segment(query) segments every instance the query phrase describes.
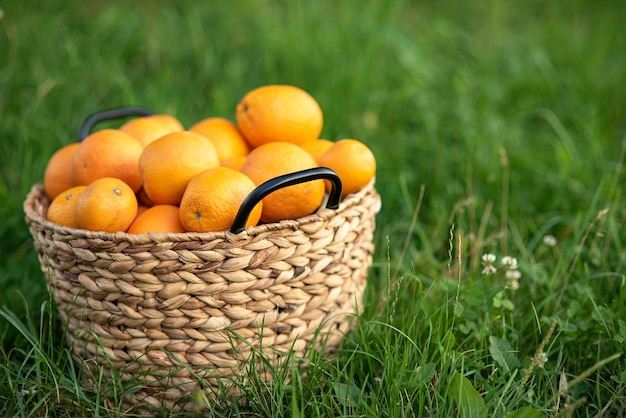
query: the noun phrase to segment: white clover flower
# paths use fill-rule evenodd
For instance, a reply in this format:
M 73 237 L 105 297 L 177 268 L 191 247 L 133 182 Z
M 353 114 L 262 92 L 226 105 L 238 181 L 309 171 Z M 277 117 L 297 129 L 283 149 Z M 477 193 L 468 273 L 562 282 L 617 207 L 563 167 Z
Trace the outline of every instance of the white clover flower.
M 519 288 L 520 287 L 519 282 L 518 280 L 512 280 L 507 282 L 506 287 L 514 291 L 517 291 Z
M 483 267 L 482 274 L 485 275 L 490 275 L 495 274 L 497 270 L 493 264 L 496 260 L 496 256 L 493 254 L 488 253 L 482 255 L 482 264 L 484 268 Z
M 513 257 L 507 256 L 506 256 L 502 258 L 502 264 L 506 269 L 511 270 L 517 270 L 518 266 L 517 259 Z
M 21 395 L 26 396 L 38 393 L 38 390 L 34 387 L 30 389 L 23 389 L 20 391 Z
M 521 272 L 518 270 L 508 270 L 505 275 L 507 280 L 516 281 L 520 279 L 521 277 Z
M 491 275 L 496 273 L 497 271 L 497 269 L 492 265 L 488 265 L 487 267 L 486 265 L 482 271 L 483 276 L 484 275 Z
M 545 235 L 543 239 L 543 244 L 550 247 L 554 247 L 557 243 L 557 238 L 552 235 Z

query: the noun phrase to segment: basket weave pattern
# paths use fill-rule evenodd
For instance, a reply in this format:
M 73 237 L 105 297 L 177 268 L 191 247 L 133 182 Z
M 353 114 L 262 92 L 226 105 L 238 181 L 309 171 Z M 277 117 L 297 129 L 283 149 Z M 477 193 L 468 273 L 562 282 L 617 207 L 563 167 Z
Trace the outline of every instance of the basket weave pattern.
M 366 188 L 345 198 L 337 210 L 323 209 L 308 217 L 252 227 L 236 235 L 229 232 L 172 234 L 163 233 L 138 235 L 84 231 L 60 226 L 44 220 L 49 203 L 41 185 L 34 185 L 24 204 L 26 218 L 47 283 L 57 305 L 75 361 L 80 365 L 87 380 L 103 371 L 106 377 L 118 372 L 122 381 L 134 379 L 143 389 L 133 394 L 131 401 L 176 408 L 178 401 L 198 388 L 199 376 L 204 386 L 216 388 L 240 373 L 252 348 L 260 349 L 265 357 L 279 361 L 282 354 L 290 352 L 292 356 L 304 356 L 311 345 L 333 351 L 340 345 L 344 334 L 352 327 L 354 314 L 359 312 L 374 249 L 373 233 L 380 200 L 372 182 Z

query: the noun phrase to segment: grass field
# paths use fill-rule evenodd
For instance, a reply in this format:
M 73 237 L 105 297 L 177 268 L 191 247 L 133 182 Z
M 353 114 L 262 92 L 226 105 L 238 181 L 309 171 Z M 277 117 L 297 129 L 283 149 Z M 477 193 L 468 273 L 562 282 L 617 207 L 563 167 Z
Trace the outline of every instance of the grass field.
M 236 104 L 247 91 L 262 84 L 293 84 L 308 90 L 319 102 L 325 114 L 324 138 L 354 137 L 367 143 L 378 157 L 377 188 L 384 204 L 377 218 L 375 255 L 358 329 L 347 335 L 342 351 L 334 358 L 316 357 L 305 378 L 269 386 L 253 379 L 245 389 L 248 400 L 234 404 L 215 404 L 197 414 L 204 416 L 313 416 L 614 417 L 626 415 L 626 202 L 623 167 L 626 150 L 626 38 L 623 32 L 626 10 L 608 0 L 555 2 L 525 1 L 296 1 L 245 0 L 225 2 L 103 1 L 8 1 L 0 2 L 0 216 L 0 416 L 133 416 L 118 400 L 133 387 L 103 381 L 101 389 L 115 393 L 108 404 L 82 386 L 63 342 L 62 329 L 25 225 L 22 204 L 33 183 L 41 182 L 47 158 L 59 147 L 75 140 L 79 125 L 89 113 L 122 105 L 139 105 L 176 115 L 186 126 L 213 114 L 233 119 Z M 521 277 L 506 273 L 501 261 L 508 256 L 516 259 Z M 494 254 L 496 274 L 484 274 L 483 254 Z

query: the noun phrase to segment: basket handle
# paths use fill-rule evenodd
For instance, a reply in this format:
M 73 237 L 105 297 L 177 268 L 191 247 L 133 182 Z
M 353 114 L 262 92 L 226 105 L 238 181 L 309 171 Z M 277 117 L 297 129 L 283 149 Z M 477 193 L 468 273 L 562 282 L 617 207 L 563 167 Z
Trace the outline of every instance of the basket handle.
M 236 234 L 245 229 L 245 226 L 251 211 L 262 199 L 271 193 L 282 188 L 310 181 L 321 179 L 325 179 L 330 181 L 332 186 L 325 207 L 329 209 L 338 209 L 341 197 L 342 187 L 341 180 L 335 171 L 326 167 L 317 167 L 295 172 L 276 177 L 265 182 L 254 189 L 244 200 L 241 205 L 229 231 Z
M 91 114 L 85 119 L 80 128 L 78 136 L 78 141 L 80 142 L 86 138 L 90 133 L 94 125 L 102 121 L 117 118 L 131 116 L 150 116 L 154 113 L 148 109 L 141 107 L 134 107 L 130 106 L 128 107 L 121 107 L 104 110 Z

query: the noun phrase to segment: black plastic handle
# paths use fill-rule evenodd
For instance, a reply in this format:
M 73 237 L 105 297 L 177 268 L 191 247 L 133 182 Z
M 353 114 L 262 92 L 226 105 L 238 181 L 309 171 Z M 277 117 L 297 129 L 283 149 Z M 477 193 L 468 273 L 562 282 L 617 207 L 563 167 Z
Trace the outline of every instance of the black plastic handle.
M 132 116 L 150 116 L 154 113 L 148 109 L 141 107 L 130 107 L 122 107 L 105 110 L 97 112 L 87 117 L 84 121 L 79 131 L 78 138 L 79 142 L 85 139 L 91 132 L 94 125 L 102 121 L 116 118 Z
M 330 181 L 332 186 L 326 204 L 326 208 L 333 209 L 337 209 L 340 203 L 342 188 L 341 180 L 335 171 L 326 167 L 316 167 L 276 177 L 265 182 L 257 187 L 245 198 L 240 207 L 230 230 L 230 232 L 237 234 L 246 228 L 245 226 L 251 211 L 264 197 L 277 190 L 286 187 L 306 182 L 321 179 L 325 179 Z

